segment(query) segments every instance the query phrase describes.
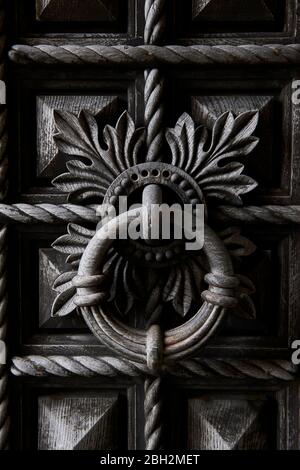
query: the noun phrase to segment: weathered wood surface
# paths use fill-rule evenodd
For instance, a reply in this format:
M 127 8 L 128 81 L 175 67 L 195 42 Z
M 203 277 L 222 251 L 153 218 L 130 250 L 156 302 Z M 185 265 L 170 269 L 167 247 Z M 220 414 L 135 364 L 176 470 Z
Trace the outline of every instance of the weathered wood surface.
M 62 396 L 56 395 L 42 396 L 38 400 L 38 421 L 39 425 L 38 442 L 38 450 L 113 450 L 117 448 L 117 430 L 120 423 L 118 423 L 118 404 L 117 397 Z
M 70 326 L 65 331 L 47 326 L 47 309 L 41 309 L 41 326 L 38 325 L 38 308 L 23 312 L 23 326 L 16 321 L 16 329 L 24 329 L 15 353 L 25 356 L 13 358 L 12 373 L 18 376 L 14 386 L 21 384 L 23 405 L 16 414 L 23 419 L 31 410 L 39 410 L 39 422 L 32 411 L 31 425 L 24 419 L 24 442 L 15 440 L 17 447 L 36 447 L 37 428 L 40 448 L 98 448 L 120 448 L 119 439 L 114 436 L 118 407 L 116 396 L 102 398 L 108 389 L 130 387 L 125 393 L 134 399 L 126 405 L 132 446 L 157 448 L 166 436 L 171 448 L 179 441 L 181 447 L 204 449 L 224 449 L 299 448 L 299 386 L 295 378 L 297 372 L 291 364 L 289 345 L 299 332 L 299 239 L 296 224 L 300 224 L 299 161 L 299 137 L 295 123 L 299 121 L 297 107 L 291 104 L 291 80 L 300 61 L 300 48 L 297 37 L 299 27 L 294 3 L 285 3 L 286 16 L 277 2 L 258 1 L 252 2 L 230 1 L 226 9 L 220 0 L 172 2 L 170 21 L 165 31 L 164 1 L 146 0 L 144 13 L 140 2 L 127 1 L 129 17 L 118 18 L 118 2 L 97 2 L 97 11 L 73 0 L 73 9 L 66 8 L 66 0 L 37 0 L 37 20 L 29 16 L 19 17 L 22 35 L 10 52 L 18 85 L 25 91 L 29 80 L 33 81 L 30 93 L 38 97 L 39 108 L 49 120 L 38 118 L 39 149 L 33 142 L 34 152 L 30 152 L 19 135 L 12 131 L 18 145 L 17 158 L 27 162 L 37 161 L 45 178 L 58 168 L 50 138 L 53 132 L 52 109 L 64 109 L 78 113 L 85 108 L 97 113 L 98 102 L 95 78 L 99 74 L 99 96 L 117 96 L 119 88 L 125 96 L 127 88 L 123 83 L 131 81 L 130 111 L 137 125 L 146 124 L 147 144 L 144 154 L 154 161 L 160 154 L 166 159 L 162 129 L 163 125 L 173 126 L 183 111 L 190 111 L 195 121 L 211 130 L 219 117 L 230 109 L 236 116 L 249 110 L 260 112 L 259 136 L 262 146 L 257 148 L 258 155 L 251 169 L 257 171 L 259 182 L 271 173 L 271 164 L 278 163 L 279 183 L 274 187 L 273 178 L 263 196 L 253 196 L 244 208 L 213 205 L 209 215 L 215 225 L 243 225 L 251 238 L 260 238 L 262 231 L 269 231 L 269 238 L 264 239 L 244 270 L 257 273 L 259 294 L 254 295 L 258 313 L 256 320 L 242 319 L 231 328 L 233 318 L 228 318 L 225 328 L 200 357 L 192 358 L 162 367 L 161 372 L 170 376 L 165 382 L 165 408 L 163 413 L 160 380 L 145 364 L 109 356 L 109 351 L 85 332 L 79 334 Z M 68 223 L 95 224 L 95 206 L 53 205 L 56 199 L 46 180 L 42 188 L 29 187 L 26 180 L 23 198 L 28 204 L 0 205 L 0 223 L 21 224 L 19 235 L 37 248 L 43 231 L 51 238 L 56 226 Z M 50 282 L 57 268 L 48 247 L 42 249 L 40 261 L 44 286 Z M 7 437 L 7 383 L 5 375 L 0 387 L 0 436 Z M 2 286 L 1 333 L 6 327 L 6 273 L 2 272 Z M 117 78 L 111 73 L 104 93 L 100 81 L 112 69 L 128 69 Z M 27 100 L 25 92 L 21 126 L 27 129 L 24 116 L 34 101 Z M 23 269 L 21 283 L 32 292 L 29 276 Z M 146 73 L 146 92 L 144 96 L 142 71 L 153 67 L 160 69 Z M 165 417 L 175 396 L 179 406 L 170 409 L 171 417 Z M 274 139 L 275 134 L 285 141 L 283 151 Z M 46 306 L 48 290 L 44 288 L 41 306 Z M 154 375 L 146 384 L 145 395 L 142 382 L 147 375 Z M 3 116 L 2 141 L 6 143 L 5 120 Z M 49 84 L 57 73 L 57 90 Z M 97 387 L 97 396 L 91 395 L 91 383 Z M 11 114 L 19 114 L 19 106 L 14 104 Z M 273 308 L 272 298 L 278 297 L 278 308 Z M 50 385 L 60 389 L 59 398 Z M 122 335 L 119 342 L 123 346 L 127 344 Z M 236 241 L 236 231 L 228 237 Z M 179 139 L 179 128 L 172 135 Z M 171 44 L 176 46 L 161 47 L 162 43 Z M 3 244 L 3 267 L 6 250 Z M 181 15 L 180 2 L 186 14 Z M 187 170 L 190 161 L 183 160 Z M 12 296 L 17 297 L 14 285 Z M 215 21 L 217 14 L 223 21 Z M 73 69 L 64 65 L 80 66 Z M 172 159 L 178 163 L 175 152 Z

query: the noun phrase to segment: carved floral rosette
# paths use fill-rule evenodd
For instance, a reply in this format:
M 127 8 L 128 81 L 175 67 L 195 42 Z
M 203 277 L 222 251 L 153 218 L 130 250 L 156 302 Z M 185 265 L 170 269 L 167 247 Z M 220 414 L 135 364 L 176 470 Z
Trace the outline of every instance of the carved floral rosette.
M 240 257 L 250 255 L 256 247 L 242 236 L 238 227 L 219 227 L 216 233 L 209 225 L 210 208 L 218 203 L 242 206 L 241 196 L 256 188 L 255 180 L 243 174 L 244 166 L 239 159 L 250 154 L 258 144 L 259 139 L 253 135 L 258 123 L 258 112 L 245 112 L 236 117 L 229 111 L 217 119 L 212 129 L 197 126 L 189 114 L 182 114 L 174 128 L 165 130 L 165 153 L 155 161 L 146 161 L 145 129 L 136 127 L 127 111 L 121 115 L 115 126 L 104 125 L 101 112 L 95 116 L 84 110 L 79 116 L 63 111 L 56 111 L 55 118 L 57 132 L 54 137 L 58 150 L 67 157 L 67 172 L 57 177 L 52 183 L 68 195 L 68 201 L 74 203 L 108 203 L 116 206 L 120 195 L 134 201 L 148 185 L 156 185 L 181 204 L 204 204 L 206 215 L 204 248 L 195 252 L 186 252 L 184 240 L 171 241 L 166 245 L 148 244 L 142 241 L 122 240 L 113 241 L 109 236 L 109 232 L 137 217 L 136 213 L 121 214 L 106 224 L 100 223 L 96 228 L 69 224 L 67 234 L 55 241 L 54 248 L 66 255 L 70 270 L 60 275 L 53 286 L 58 293 L 52 309 L 52 316 L 65 316 L 78 309 L 92 332 L 107 346 L 130 360 L 145 362 L 152 368 L 162 363 L 184 358 L 196 352 L 215 332 L 228 309 L 240 316 L 255 317 L 255 309 L 250 296 L 255 290 L 251 280 L 234 272 Z M 157 325 L 163 323 L 165 311 L 185 319 L 185 324 L 164 331 Z M 144 316 L 147 329 L 134 329 L 124 317 Z

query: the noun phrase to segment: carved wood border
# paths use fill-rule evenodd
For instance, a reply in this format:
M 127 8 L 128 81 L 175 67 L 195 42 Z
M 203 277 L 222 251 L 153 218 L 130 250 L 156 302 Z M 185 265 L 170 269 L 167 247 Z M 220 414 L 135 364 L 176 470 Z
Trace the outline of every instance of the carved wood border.
M 6 264 L 7 246 L 7 229 L 5 225 L 1 225 L 0 230 L 0 340 L 6 345 L 8 319 L 7 312 L 7 268 Z M 8 441 L 10 422 L 8 406 L 8 370 L 6 366 L 0 364 L 0 449 L 8 449 Z M 6 106 L 0 103 L 0 201 L 4 201 L 7 190 L 7 140 L 6 115 Z M 4 30 L 4 6 L 5 2 L 2 0 L 0 2 L 0 79 L 4 81 L 4 71 L 5 59 L 4 52 L 6 41 Z
M 164 29 L 164 10 L 165 0 L 145 0 L 145 45 L 135 47 L 131 46 L 92 46 L 68 45 L 62 46 L 42 45 L 36 46 L 14 45 L 9 54 L 10 59 L 18 65 L 59 65 L 84 66 L 149 68 L 175 66 L 203 66 L 256 65 L 296 66 L 300 64 L 300 45 L 294 44 L 285 45 L 197 46 L 159 46 Z M 12 371 L 13 375 L 41 377 L 50 376 L 61 377 L 78 376 L 82 377 L 105 376 L 114 377 L 123 375 L 132 376 L 148 376 L 145 382 L 145 408 L 146 424 L 145 433 L 147 449 L 159 448 L 162 434 L 160 384 L 160 378 L 151 377 L 152 372 L 144 365 L 112 357 L 66 356 L 28 356 L 13 358 Z M 6 263 L 6 225 L 15 223 L 31 224 L 60 224 L 66 222 L 96 222 L 96 207 L 67 204 L 62 205 L 42 204 L 38 205 L 22 204 L 6 205 L 0 203 L 0 223 L 2 227 L 0 231 L 0 340 L 6 341 L 7 317 Z M 184 377 L 219 378 L 229 378 L 290 381 L 294 379 L 296 371 L 288 361 L 278 360 L 194 359 L 167 366 L 163 372 Z M 235 208 L 222 206 L 215 210 L 214 217 L 219 220 L 228 220 L 251 224 L 300 224 L 300 206 L 272 206 Z M 148 150 L 155 142 L 155 153 L 159 148 L 161 137 L 160 125 L 163 119 L 163 78 L 160 72 L 154 69 L 146 72 L 146 91 L 145 95 L 146 115 L 146 127 L 150 128 L 152 118 L 159 108 L 155 127 L 156 132 L 147 136 Z M 8 376 L 6 368 L 0 366 L 0 449 L 8 449 L 9 421 L 7 383 Z M 0 198 L 2 202 L 5 197 L 7 185 L 6 172 L 7 163 L 6 156 L 7 135 L 6 130 L 6 109 L 1 105 L 0 112 Z M 0 60 L 1 74 L 2 79 L 4 58 L 3 53 L 5 38 L 1 27 L 0 47 L 2 52 Z M 161 92 L 156 103 L 150 102 L 149 97 L 155 88 Z M 4 1 L 0 0 L 0 15 L 4 16 Z

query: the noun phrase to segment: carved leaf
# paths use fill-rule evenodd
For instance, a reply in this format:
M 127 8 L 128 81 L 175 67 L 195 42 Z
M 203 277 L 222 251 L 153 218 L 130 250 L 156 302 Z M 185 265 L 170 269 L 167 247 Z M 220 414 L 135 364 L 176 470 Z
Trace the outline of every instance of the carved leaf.
M 103 198 L 108 188 L 117 176 L 129 167 L 139 163 L 139 156 L 144 140 L 144 129 L 135 129 L 135 124 L 127 112 L 123 113 L 117 122 L 116 127 L 105 125 L 103 132 L 103 139 L 105 146 L 101 147 L 99 140 L 99 131 L 97 121 L 93 115 L 87 111 L 82 111 L 78 118 L 71 113 L 64 111 L 56 111 L 54 116 L 58 132 L 54 137 L 58 150 L 67 155 L 81 157 L 81 159 L 67 162 L 68 173 L 64 173 L 53 180 L 53 184 L 61 190 L 69 194 L 69 200 L 73 202 L 81 202 L 93 198 Z
M 247 155 L 253 151 L 260 139 L 252 136 L 258 124 L 258 112 L 247 112 L 240 114 L 236 119 L 232 113 L 227 112 L 216 121 L 213 128 L 211 138 L 206 128 L 200 127 L 196 130 L 194 122 L 188 114 L 183 114 L 177 123 L 174 129 L 168 129 L 166 135 L 172 154 L 172 164 L 185 170 L 196 180 L 207 198 L 217 198 L 234 205 L 242 205 L 240 196 L 254 189 L 257 185 L 253 179 L 242 174 L 244 167 L 240 162 L 231 162 L 224 164 L 225 159 L 239 158 Z
M 195 124 L 192 118 L 185 112 L 178 120 L 174 129 L 168 129 L 166 132 L 166 138 L 168 142 L 172 152 L 172 165 L 176 166 L 189 171 L 191 166 L 196 158 L 197 138 L 199 131 L 195 129 Z
M 68 254 L 67 263 L 72 264 L 74 268 L 78 268 L 81 256 L 89 242 L 96 232 L 77 225 L 73 224 L 69 224 L 67 229 L 69 234 L 61 236 L 51 245 L 54 249 L 64 254 Z M 76 307 L 73 300 L 76 293 L 76 290 L 71 282 L 78 271 L 72 271 L 61 274 L 55 281 L 52 288 L 59 293 L 52 307 L 52 316 L 65 316 L 72 312 Z
M 144 128 L 136 129 L 133 120 L 127 112 L 124 112 L 118 120 L 115 128 L 109 125 L 105 126 L 103 133 L 104 141 L 107 146 L 107 150 L 101 148 L 101 155 L 104 160 L 110 163 L 117 176 L 127 169 L 139 163 L 139 155 L 144 139 L 145 133 Z
M 77 275 L 77 271 L 70 271 L 68 272 L 62 273 L 62 274 L 58 276 L 58 278 L 54 281 L 53 285 L 53 289 L 58 292 L 63 292 L 73 286 L 72 282 L 74 277 Z
M 76 289 L 73 285 L 72 280 L 77 275 L 77 271 L 73 271 L 64 273 L 59 276 L 54 283 L 53 288 L 59 293 L 54 302 L 52 306 L 51 317 L 60 317 L 65 316 L 69 314 L 74 311 L 77 307 L 74 302 L 74 298 L 76 295 Z
M 67 262 L 70 263 L 79 260 L 89 242 L 94 235 L 95 231 L 90 230 L 78 225 L 73 224 L 69 224 L 67 229 L 68 233 L 67 235 L 64 235 L 57 239 L 52 245 L 53 248 L 62 253 L 70 255 L 67 259 Z
M 112 249 L 103 268 L 103 273 L 107 276 L 109 293 L 108 301 L 114 303 L 117 309 L 122 316 L 129 314 L 133 309 L 135 302 L 135 300 L 139 298 L 138 294 L 138 290 L 134 284 L 132 273 L 132 266 L 121 256 Z
M 201 268 L 193 257 L 180 267 L 170 267 L 163 289 L 163 301 L 172 303 L 174 309 L 180 316 L 185 317 L 189 312 L 191 308 L 193 300 L 198 303 L 201 299 L 201 294 L 205 272 L 202 267 Z

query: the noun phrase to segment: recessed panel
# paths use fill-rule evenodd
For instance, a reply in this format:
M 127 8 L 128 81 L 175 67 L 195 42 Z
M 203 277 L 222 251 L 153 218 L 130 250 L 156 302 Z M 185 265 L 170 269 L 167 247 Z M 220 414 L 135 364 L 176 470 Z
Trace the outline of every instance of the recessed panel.
M 275 415 L 271 413 L 272 409 L 266 399 L 260 398 L 251 399 L 236 397 L 230 397 L 224 398 L 218 397 L 206 396 L 202 398 L 192 398 L 188 400 L 188 429 L 189 429 L 187 445 L 188 449 L 211 450 L 271 450 L 275 444 L 271 422 L 276 423 Z
M 38 450 L 110 450 L 117 449 L 118 445 L 117 431 L 118 427 L 118 396 L 105 397 L 51 395 L 49 396 L 43 396 L 38 399 Z
M 39 21 L 64 21 L 69 22 L 92 21 L 116 21 L 119 13 L 119 0 L 42 0 L 36 0 L 36 16 Z

